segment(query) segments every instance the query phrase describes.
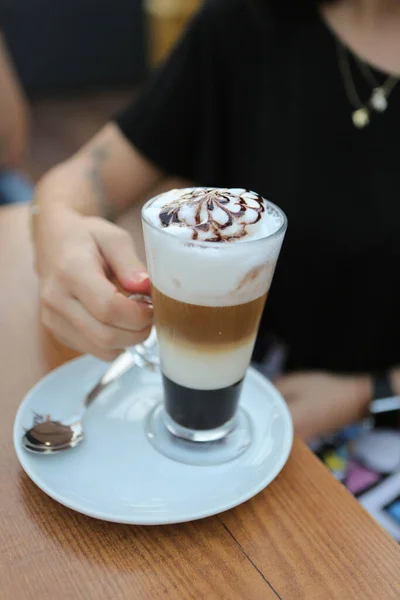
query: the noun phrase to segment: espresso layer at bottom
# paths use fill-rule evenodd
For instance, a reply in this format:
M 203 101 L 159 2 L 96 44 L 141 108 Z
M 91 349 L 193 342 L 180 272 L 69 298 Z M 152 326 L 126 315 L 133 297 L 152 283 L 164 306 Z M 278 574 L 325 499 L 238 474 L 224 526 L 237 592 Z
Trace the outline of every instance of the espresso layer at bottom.
M 213 390 L 198 390 L 185 387 L 178 384 L 172 381 L 163 374 L 163 378 L 165 398 L 166 411 L 175 422 L 184 427 L 196 430 L 205 430 L 214 429 L 223 425 L 230 420 L 234 416 L 239 400 L 243 379 L 236 383 L 227 387 Z

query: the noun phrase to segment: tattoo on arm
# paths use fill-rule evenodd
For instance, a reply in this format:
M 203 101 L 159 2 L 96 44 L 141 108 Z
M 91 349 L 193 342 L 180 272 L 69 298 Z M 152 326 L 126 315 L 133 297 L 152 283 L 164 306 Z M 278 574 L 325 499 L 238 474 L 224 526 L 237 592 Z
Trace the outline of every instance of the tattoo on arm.
M 5 149 L 5 143 L 2 135 L 0 133 L 0 162 L 2 161 L 4 149 Z
M 5 134 L 0 133 L 0 164 L 1 164 L 6 160 L 7 152 L 7 138 Z
M 102 167 L 109 158 L 111 153 L 109 144 L 105 144 L 94 147 L 90 154 L 91 164 L 87 172 L 87 177 L 91 184 L 93 193 L 97 204 L 100 215 L 111 221 L 115 221 L 117 215 L 115 208 L 109 198 L 108 192 L 101 172 Z

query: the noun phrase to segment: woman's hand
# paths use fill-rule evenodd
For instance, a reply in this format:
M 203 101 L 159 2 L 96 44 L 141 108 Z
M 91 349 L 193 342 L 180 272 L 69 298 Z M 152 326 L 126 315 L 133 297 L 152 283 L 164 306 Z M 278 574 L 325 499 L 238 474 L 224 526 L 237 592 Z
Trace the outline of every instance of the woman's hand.
M 340 376 L 322 372 L 303 372 L 284 376 L 273 382 L 286 400 L 293 418 L 295 433 L 304 439 L 310 439 L 334 431 L 360 419 L 365 415 L 372 395 L 371 384 L 369 376 Z
M 89 353 L 105 360 L 112 360 L 127 346 L 139 343 L 149 335 L 152 319 L 152 311 L 148 306 L 133 301 L 120 292 L 110 279 L 114 277 L 127 292 L 150 293 L 150 284 L 147 273 L 136 256 L 132 239 L 127 232 L 99 217 L 83 216 L 71 209 L 61 205 L 53 206 L 47 204 L 38 215 L 34 216 L 35 224 L 34 230 L 36 267 L 40 280 L 43 323 L 62 343 L 79 351 Z
M 59 340 L 79 351 L 93 354 L 105 360 L 112 360 L 123 348 L 141 342 L 150 334 L 153 311 L 147 306 L 128 299 L 128 293 L 150 293 L 150 284 L 148 275 L 137 257 L 131 235 L 101 217 L 115 215 L 147 197 L 153 188 L 165 179 L 165 175 L 139 153 L 124 137 L 115 124 L 109 123 L 91 140 L 71 158 L 53 169 L 43 177 L 37 186 L 34 203 L 33 229 L 36 269 L 40 279 L 43 322 Z

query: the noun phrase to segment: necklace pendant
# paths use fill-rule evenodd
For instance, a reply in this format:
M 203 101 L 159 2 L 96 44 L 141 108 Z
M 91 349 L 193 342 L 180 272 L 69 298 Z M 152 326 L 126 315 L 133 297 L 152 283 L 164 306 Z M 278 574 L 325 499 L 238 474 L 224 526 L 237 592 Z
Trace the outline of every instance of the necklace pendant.
M 373 90 L 370 100 L 370 104 L 375 111 L 382 113 L 387 109 L 388 104 L 386 95 L 385 91 L 382 87 L 378 87 Z
M 358 128 L 359 129 L 361 129 L 368 125 L 370 121 L 369 114 L 369 112 L 367 108 L 364 107 L 357 110 L 352 113 L 352 119 L 354 126 Z

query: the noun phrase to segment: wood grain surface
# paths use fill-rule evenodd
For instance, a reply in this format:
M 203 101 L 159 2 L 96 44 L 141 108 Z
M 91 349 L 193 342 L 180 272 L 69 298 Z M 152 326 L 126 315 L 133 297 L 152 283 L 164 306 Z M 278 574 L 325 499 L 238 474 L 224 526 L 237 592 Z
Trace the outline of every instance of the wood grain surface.
M 100 522 L 75 513 L 51 500 L 32 483 L 20 468 L 12 446 L 12 425 L 18 405 L 30 387 L 48 371 L 73 355 L 54 342 L 40 327 L 37 283 L 33 274 L 26 207 L 0 209 L 0 393 L 1 410 L 0 431 L 0 600 L 138 599 L 243 599 L 260 600 L 274 598 L 289 600 L 398 600 L 400 596 L 400 549 L 300 442 L 296 441 L 287 466 L 269 487 L 249 502 L 220 516 L 182 525 L 159 527 L 133 527 Z

